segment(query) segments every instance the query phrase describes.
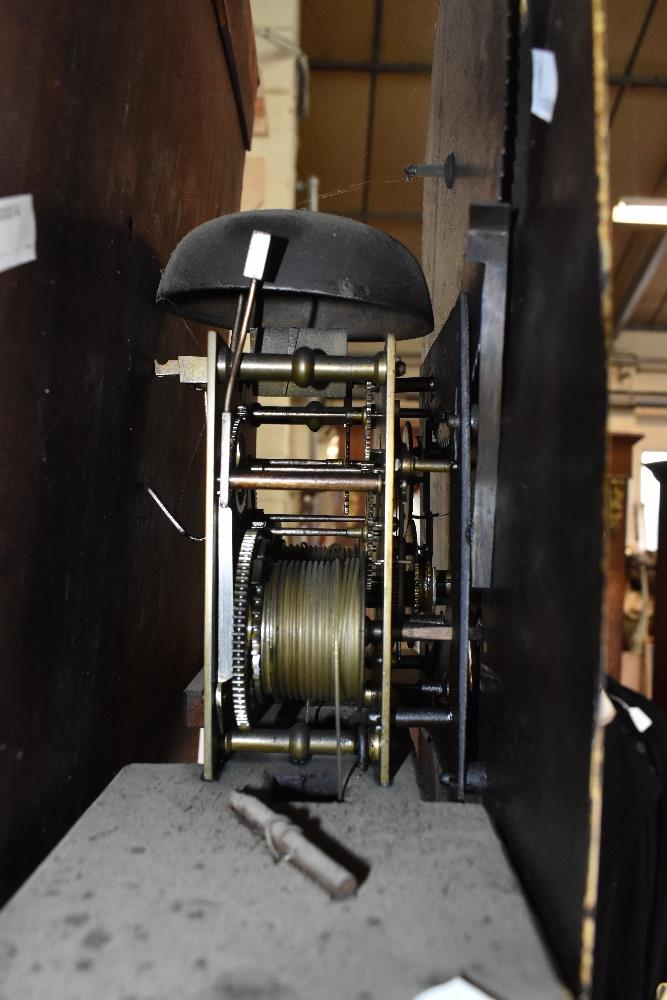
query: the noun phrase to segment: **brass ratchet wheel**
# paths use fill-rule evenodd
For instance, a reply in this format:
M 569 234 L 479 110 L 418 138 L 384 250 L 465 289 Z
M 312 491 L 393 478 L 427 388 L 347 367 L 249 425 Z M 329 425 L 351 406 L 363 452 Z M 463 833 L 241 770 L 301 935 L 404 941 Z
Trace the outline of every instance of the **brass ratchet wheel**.
M 362 555 L 355 549 L 339 547 L 287 546 L 272 542 L 260 527 L 246 532 L 241 545 L 235 580 L 233 640 L 233 701 L 236 723 L 239 729 L 248 729 L 263 707 L 271 701 L 296 700 L 334 702 L 337 670 L 341 702 L 361 704 L 363 694 L 365 635 L 365 572 Z

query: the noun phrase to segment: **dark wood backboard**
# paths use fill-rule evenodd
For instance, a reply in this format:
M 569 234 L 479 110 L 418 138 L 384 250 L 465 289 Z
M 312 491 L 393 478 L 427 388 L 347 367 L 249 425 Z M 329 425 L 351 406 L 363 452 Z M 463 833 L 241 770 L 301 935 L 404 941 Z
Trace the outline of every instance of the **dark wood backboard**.
M 201 665 L 203 548 L 175 533 L 143 488 L 151 484 L 196 534 L 202 529 L 203 394 L 172 380 L 154 380 L 153 360 L 206 351 L 202 335 L 153 305 L 161 270 L 178 240 L 198 223 L 239 206 L 247 116 L 243 127 L 212 0 L 158 4 L 121 0 L 112 3 L 0 0 L 3 46 L 0 98 L 0 195 L 33 194 L 37 228 L 37 261 L 0 274 L 2 468 L 0 476 L 0 790 L 1 899 L 16 887 L 124 762 L 179 756 L 172 744 L 184 687 Z
M 480 271 L 461 261 L 469 202 L 503 199 L 511 203 L 513 223 L 503 383 L 503 401 L 492 588 L 480 599 L 483 636 L 480 671 L 479 752 L 489 771 L 486 800 L 569 986 L 586 996 L 590 986 L 590 886 L 595 884 L 595 822 L 591 823 L 589 786 L 599 790 L 598 758 L 592 752 L 600 671 L 603 580 L 603 492 L 606 392 L 602 297 L 606 262 L 599 243 L 596 138 L 599 123 L 594 104 L 592 6 L 572 0 L 537 0 L 526 5 L 442 3 L 436 47 L 431 117 L 440 139 L 430 138 L 428 160 L 453 151 L 468 173 L 448 191 L 442 181 L 427 181 L 424 258 L 440 324 L 458 289 L 475 293 Z M 531 50 L 535 48 L 553 50 L 558 65 L 559 91 L 551 124 L 531 114 Z M 493 95 L 483 112 L 478 111 L 480 92 Z M 449 61 L 441 58 L 443 50 L 455 53 Z

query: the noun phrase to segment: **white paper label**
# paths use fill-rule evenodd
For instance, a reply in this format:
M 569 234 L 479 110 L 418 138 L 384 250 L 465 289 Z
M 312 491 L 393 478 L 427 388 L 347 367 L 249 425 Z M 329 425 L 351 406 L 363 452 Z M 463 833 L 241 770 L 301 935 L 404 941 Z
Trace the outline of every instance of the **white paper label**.
M 531 52 L 532 60 L 532 89 L 531 112 L 542 120 L 551 123 L 558 93 L 558 71 L 554 52 L 550 50 L 533 48 Z
M 652 720 L 639 706 L 629 706 L 627 710 L 632 721 L 639 733 L 645 732 L 652 724 Z
M 253 231 L 245 264 L 244 271 L 244 276 L 253 279 L 261 280 L 264 275 L 271 239 L 271 235 L 260 231 Z
M 27 194 L 0 198 L 0 272 L 5 271 L 36 259 L 36 227 L 32 195 Z
M 413 1000 L 494 1000 L 491 996 L 469 983 L 461 977 L 456 977 L 446 982 L 432 987 L 418 994 Z
M 635 727 L 639 733 L 645 732 L 654 723 L 648 714 L 643 711 L 639 706 L 632 706 L 617 696 L 612 696 L 612 700 L 622 706 L 628 714 Z

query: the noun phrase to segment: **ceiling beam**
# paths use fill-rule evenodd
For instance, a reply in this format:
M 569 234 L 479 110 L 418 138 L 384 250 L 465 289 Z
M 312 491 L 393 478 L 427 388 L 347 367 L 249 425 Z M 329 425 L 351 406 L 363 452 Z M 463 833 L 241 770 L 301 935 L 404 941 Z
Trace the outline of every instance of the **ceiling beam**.
M 319 59 L 309 59 L 309 66 L 311 71 L 330 71 L 353 72 L 422 74 L 430 75 L 432 70 L 431 63 L 399 63 L 375 61 L 354 61 Z
M 364 168 L 364 185 L 362 191 L 362 208 L 361 217 L 364 221 L 368 218 L 369 204 L 369 188 L 371 181 L 370 175 L 371 171 L 373 141 L 375 121 L 377 84 L 377 75 L 376 68 L 380 60 L 380 52 L 383 9 L 383 0 L 375 0 L 372 50 L 371 61 L 374 69 L 370 77 L 369 97 Z
M 627 327 L 639 303 L 662 264 L 667 257 L 667 232 L 665 232 L 660 240 L 654 248 L 648 259 L 646 264 L 639 276 L 622 309 L 616 327 L 617 334 Z
M 638 54 L 644 40 L 647 31 L 655 10 L 657 0 L 648 0 L 644 17 L 633 47 L 626 65 L 624 75 L 628 76 L 632 75 Z M 616 93 L 610 113 L 610 124 L 612 124 L 616 116 L 624 93 L 626 88 L 621 84 Z
M 628 322 L 621 332 L 628 333 L 638 333 L 640 334 L 645 333 L 652 336 L 656 334 L 663 334 L 667 333 L 667 325 L 663 324 L 629 323 Z
M 608 403 L 610 407 L 615 408 L 629 409 L 642 408 L 667 408 L 667 394 L 663 393 L 644 393 L 625 391 L 617 391 L 611 390 L 608 394 Z
M 608 74 L 608 84 L 625 88 L 647 88 L 662 89 L 667 88 L 667 77 L 655 76 L 640 76 L 629 74 Z
M 376 211 L 370 210 L 364 213 L 362 212 L 349 212 L 345 214 L 352 218 L 359 218 L 363 215 L 366 220 L 392 221 L 417 222 L 421 224 L 423 217 L 422 212 L 400 211 Z

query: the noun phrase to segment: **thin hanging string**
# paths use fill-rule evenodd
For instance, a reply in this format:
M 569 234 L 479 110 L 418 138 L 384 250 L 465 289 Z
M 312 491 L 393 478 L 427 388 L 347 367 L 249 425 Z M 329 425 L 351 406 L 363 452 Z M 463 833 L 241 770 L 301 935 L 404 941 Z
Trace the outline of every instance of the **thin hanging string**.
M 201 350 L 201 346 L 194 333 L 178 306 L 173 300 L 164 298 L 165 300 L 175 311 L 178 317 L 184 325 L 193 341 L 197 346 L 198 350 Z
M 327 192 L 318 195 L 320 201 L 358 190 L 373 184 L 395 184 L 407 182 L 405 177 L 399 178 L 377 178 L 359 182 Z M 306 200 L 296 205 L 297 208 L 304 208 L 308 206 L 309 202 L 306 198 Z
M 200 447 L 206 427 L 206 419 L 204 419 L 193 451 L 187 466 L 178 496 L 177 507 L 180 508 L 183 504 L 187 482 L 193 464 Z
M 340 803 L 343 799 L 342 772 L 341 745 L 340 695 L 340 666 L 338 634 L 336 629 L 334 633 L 334 677 L 335 699 L 335 719 L 336 741 L 337 783 L 337 798 Z

